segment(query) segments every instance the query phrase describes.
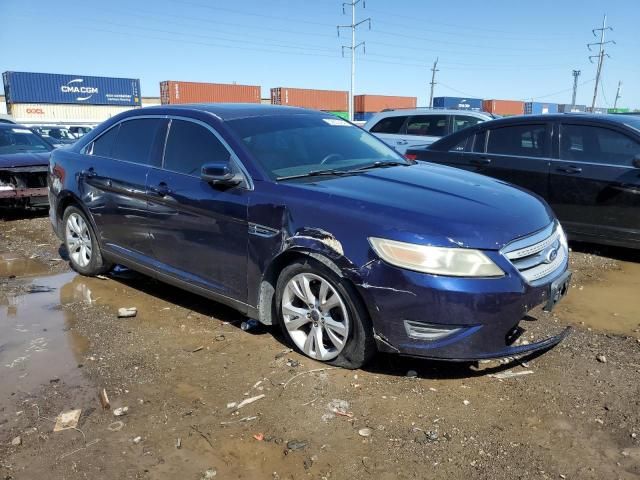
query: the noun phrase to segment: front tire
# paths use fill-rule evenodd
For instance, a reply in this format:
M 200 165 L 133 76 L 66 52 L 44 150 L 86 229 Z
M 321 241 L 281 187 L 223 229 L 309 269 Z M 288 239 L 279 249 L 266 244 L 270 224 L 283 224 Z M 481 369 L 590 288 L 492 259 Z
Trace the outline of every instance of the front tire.
M 371 324 L 366 311 L 350 284 L 321 263 L 312 260 L 296 262 L 283 269 L 278 279 L 276 291 L 276 304 L 279 320 L 286 339 L 298 350 L 305 355 L 319 361 L 351 369 L 359 368 L 372 358 L 376 351 Z
M 105 273 L 111 269 L 112 265 L 103 259 L 102 253 L 95 234 L 83 211 L 74 206 L 70 206 L 65 211 L 63 217 L 65 247 L 68 253 L 70 263 L 73 269 L 82 275 L 91 276 L 95 276 Z

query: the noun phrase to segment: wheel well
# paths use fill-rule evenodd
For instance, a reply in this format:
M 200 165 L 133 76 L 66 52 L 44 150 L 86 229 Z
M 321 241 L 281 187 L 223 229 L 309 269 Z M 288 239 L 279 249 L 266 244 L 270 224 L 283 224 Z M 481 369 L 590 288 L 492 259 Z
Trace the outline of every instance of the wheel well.
M 79 203 L 72 194 L 68 194 L 60 200 L 57 207 L 56 216 L 59 222 L 61 221 L 64 215 L 64 212 L 69 206 L 74 205 L 79 207 Z
M 284 252 L 274 259 L 265 271 L 261 282 L 259 294 L 258 309 L 259 319 L 263 324 L 272 325 L 278 323 L 275 305 L 275 291 L 278 279 L 282 270 L 292 263 L 297 260 L 303 261 L 311 258 L 327 267 L 350 284 L 352 292 L 361 304 L 365 305 L 363 300 L 355 288 L 355 285 L 347 278 L 343 274 L 338 266 L 325 256 L 316 252 L 304 250 L 293 250 Z

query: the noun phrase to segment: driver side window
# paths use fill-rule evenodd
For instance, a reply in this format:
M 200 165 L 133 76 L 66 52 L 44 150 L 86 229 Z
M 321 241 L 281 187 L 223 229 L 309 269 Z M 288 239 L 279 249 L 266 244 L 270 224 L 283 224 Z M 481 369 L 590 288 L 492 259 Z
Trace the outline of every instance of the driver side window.
M 192 122 L 173 119 L 171 123 L 165 149 L 163 168 L 175 172 L 196 176 L 200 176 L 201 167 L 205 164 L 210 162 L 230 159 L 230 153 L 212 132 L 200 125 Z

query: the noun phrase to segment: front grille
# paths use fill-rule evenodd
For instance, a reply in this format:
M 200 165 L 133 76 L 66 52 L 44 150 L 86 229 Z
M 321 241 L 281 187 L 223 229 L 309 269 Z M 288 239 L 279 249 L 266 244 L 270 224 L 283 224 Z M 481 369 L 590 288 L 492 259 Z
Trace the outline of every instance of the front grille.
M 555 223 L 545 229 L 533 235 L 515 241 L 503 248 L 502 253 L 517 269 L 525 280 L 531 284 L 542 283 L 546 278 L 565 266 L 568 258 L 568 250 L 564 234 L 559 224 Z

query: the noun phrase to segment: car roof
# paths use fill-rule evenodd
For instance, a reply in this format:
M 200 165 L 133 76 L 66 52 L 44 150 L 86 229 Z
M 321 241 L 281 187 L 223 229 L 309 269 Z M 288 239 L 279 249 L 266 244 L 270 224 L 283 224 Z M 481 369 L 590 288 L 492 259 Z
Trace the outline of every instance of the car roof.
M 628 124 L 630 118 L 614 114 L 598 114 L 574 112 L 576 113 L 558 113 L 552 114 L 522 115 L 506 117 L 493 120 L 489 123 L 483 123 L 484 127 L 495 125 L 515 123 L 521 123 L 557 121 L 566 121 L 567 119 L 603 122 L 608 122 L 618 124 Z
M 207 112 L 212 114 L 224 121 L 227 121 L 241 118 L 267 116 L 299 114 L 308 114 L 327 115 L 327 113 L 315 110 L 280 105 L 243 103 L 200 103 L 194 104 L 158 105 L 135 110 L 139 115 L 140 112 L 147 113 L 154 111 L 171 114 L 171 110 L 187 110 Z
M 390 109 L 379 112 L 378 115 L 392 116 L 395 115 L 429 115 L 433 114 L 436 115 L 440 114 L 451 115 L 470 114 L 488 117 L 492 117 L 492 114 L 482 111 L 454 109 L 434 108 L 424 107 L 426 108 L 404 109 Z

